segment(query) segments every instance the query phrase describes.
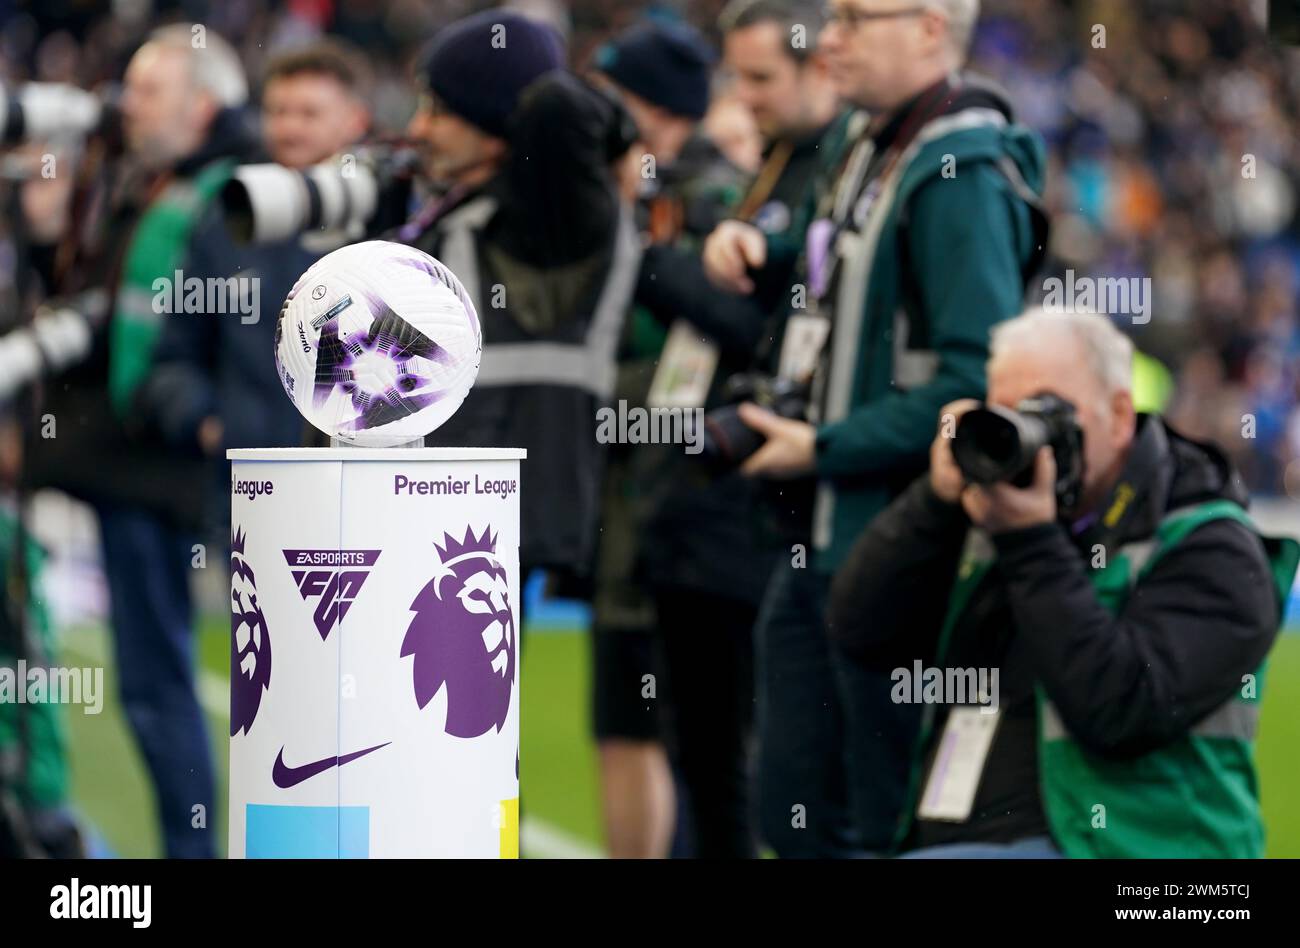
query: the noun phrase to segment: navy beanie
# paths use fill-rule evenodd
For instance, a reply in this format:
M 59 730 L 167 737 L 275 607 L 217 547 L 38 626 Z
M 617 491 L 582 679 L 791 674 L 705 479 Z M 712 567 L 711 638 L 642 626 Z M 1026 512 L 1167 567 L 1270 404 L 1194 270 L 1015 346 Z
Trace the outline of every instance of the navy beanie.
M 550 26 L 510 11 L 494 9 L 458 20 L 439 31 L 423 54 L 421 71 L 428 87 L 446 106 L 449 111 L 496 137 L 505 137 L 507 124 L 523 90 L 542 74 L 563 67 L 565 59 L 564 43 L 559 33 Z
M 619 85 L 646 100 L 677 115 L 698 119 L 703 118 L 709 106 L 711 69 L 715 58 L 713 51 L 701 34 L 687 24 L 650 21 L 633 27 L 598 50 L 595 61 L 596 67 Z

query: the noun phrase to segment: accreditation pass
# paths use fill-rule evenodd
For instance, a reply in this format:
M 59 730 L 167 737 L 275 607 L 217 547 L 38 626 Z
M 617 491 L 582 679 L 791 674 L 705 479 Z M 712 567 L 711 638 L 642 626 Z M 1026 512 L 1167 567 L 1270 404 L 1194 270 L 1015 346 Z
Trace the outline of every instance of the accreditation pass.
M 948 717 L 917 812 L 919 819 L 964 823 L 970 816 L 978 786 L 1000 717 L 1000 711 L 991 711 L 986 707 L 954 707 Z

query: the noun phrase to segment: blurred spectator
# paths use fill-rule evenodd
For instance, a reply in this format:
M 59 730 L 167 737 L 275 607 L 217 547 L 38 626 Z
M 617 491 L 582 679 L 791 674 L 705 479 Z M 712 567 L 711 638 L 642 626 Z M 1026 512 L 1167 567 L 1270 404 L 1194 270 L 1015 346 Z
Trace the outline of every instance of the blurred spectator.
M 1300 152 L 1295 146 L 1300 87 L 1294 80 L 1294 51 L 1270 45 L 1256 16 L 1261 5 L 1242 0 L 1206 0 L 1191 7 L 1147 0 L 1132 3 L 986 0 L 972 65 L 1004 82 L 1029 125 L 1045 133 L 1052 150 L 1050 205 L 1056 227 L 1052 248 L 1057 268 L 1113 277 L 1121 249 L 1128 273 L 1152 278 L 1155 314 L 1149 325 L 1130 328 L 1137 343 L 1176 371 L 1177 389 L 1170 422 L 1218 443 L 1234 460 L 1255 492 L 1274 493 L 1283 489 L 1283 473 L 1297 455 L 1282 433 L 1296 424 L 1299 379 L 1288 351 L 1296 331 L 1296 284 L 1300 269 L 1300 225 L 1295 214 L 1300 175 Z

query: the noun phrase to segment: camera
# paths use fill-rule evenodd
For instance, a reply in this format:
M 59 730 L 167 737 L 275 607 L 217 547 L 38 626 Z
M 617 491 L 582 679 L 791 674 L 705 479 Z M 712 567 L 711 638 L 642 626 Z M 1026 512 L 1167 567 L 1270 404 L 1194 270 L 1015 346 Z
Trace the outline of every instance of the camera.
M 1044 445 L 1052 447 L 1057 469 L 1055 491 L 1059 510 L 1073 510 L 1080 499 L 1084 474 L 1083 434 L 1073 405 L 1055 395 L 1043 393 L 1019 403 L 1015 410 L 986 404 L 963 415 L 957 425 L 952 446 L 953 459 L 968 482 L 985 485 L 1006 481 L 1022 489 L 1033 482 L 1035 456 Z
M 94 289 L 72 297 L 47 303 L 39 307 L 30 323 L 22 325 L 0 336 L 0 402 L 8 400 L 21 388 L 47 375 L 60 371 L 85 359 L 92 349 L 95 333 L 107 323 L 111 308 L 110 295 L 103 289 Z
M 704 420 L 704 437 L 702 455 L 708 461 L 719 467 L 735 467 L 759 450 L 765 437 L 751 428 L 739 417 L 739 404 L 752 402 L 785 418 L 806 419 L 810 393 L 808 384 L 754 373 L 744 373 L 730 377 L 725 384 L 723 393 L 726 404 L 708 413 Z
M 401 223 L 405 219 L 419 157 L 416 149 L 401 145 L 379 144 L 358 147 L 355 151 L 300 171 L 272 163 L 239 166 L 221 191 L 219 201 L 231 236 L 239 243 L 261 243 L 283 240 L 311 230 L 341 230 L 352 236 L 378 232 Z
M 113 118 L 115 113 L 112 102 L 72 85 L 57 83 L 26 83 L 16 88 L 0 88 L 0 144 L 7 146 L 33 141 L 64 138 L 83 139 L 99 130 Z

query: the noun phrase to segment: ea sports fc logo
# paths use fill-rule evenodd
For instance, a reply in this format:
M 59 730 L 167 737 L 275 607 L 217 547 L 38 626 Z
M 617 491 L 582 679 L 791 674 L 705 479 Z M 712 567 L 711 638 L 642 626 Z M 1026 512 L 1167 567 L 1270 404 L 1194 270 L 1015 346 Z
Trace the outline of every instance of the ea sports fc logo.
M 301 596 L 306 601 L 319 600 L 312 616 L 322 641 L 327 640 L 330 631 L 341 622 L 359 593 L 365 580 L 380 554 L 379 550 L 293 550 L 282 551 Z
M 444 534 L 444 545 L 434 544 L 437 552 L 434 575 L 415 597 L 410 607 L 414 612 L 399 655 L 413 657 L 412 669 L 414 693 L 418 707 L 424 708 L 445 685 L 447 694 L 446 734 L 471 739 L 503 726 L 508 713 L 515 672 L 516 638 L 506 570 L 496 554 L 496 538 L 487 526 L 478 537 L 467 527 L 462 541 Z

